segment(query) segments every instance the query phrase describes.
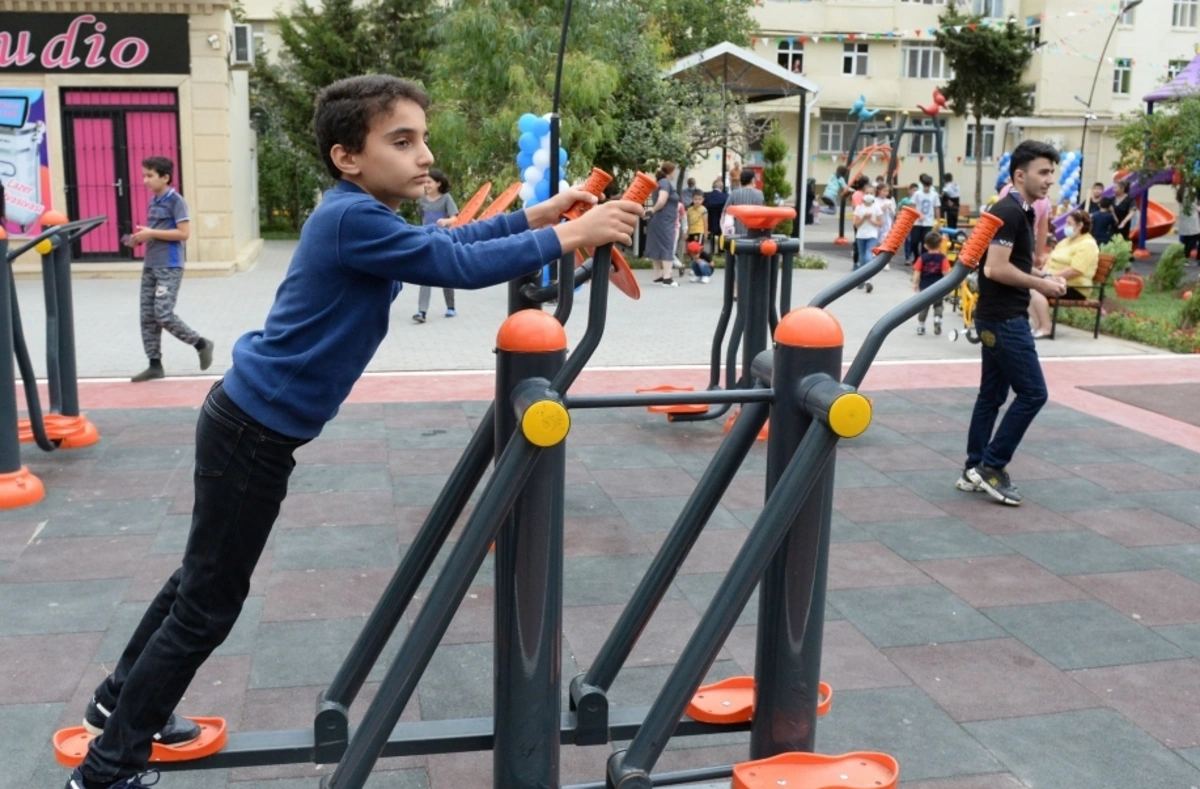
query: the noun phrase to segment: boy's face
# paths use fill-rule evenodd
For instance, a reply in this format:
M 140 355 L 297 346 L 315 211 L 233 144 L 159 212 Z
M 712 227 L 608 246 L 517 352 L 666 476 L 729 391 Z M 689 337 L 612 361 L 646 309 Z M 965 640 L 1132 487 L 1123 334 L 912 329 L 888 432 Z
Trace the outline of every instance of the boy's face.
M 1098 201 L 1103 195 L 1103 187 L 1095 184 L 1092 188 L 1092 195 L 1094 199 Z
M 157 195 L 160 195 L 167 191 L 170 185 L 170 180 L 169 176 L 161 175 L 152 169 L 143 167 L 143 182 L 146 188 Z
M 332 161 L 341 169 L 344 179 L 356 184 L 395 211 L 404 200 L 416 200 L 426 193 L 428 187 L 432 187 L 430 194 L 436 194 L 437 184 L 428 177 L 428 171 L 435 160 L 427 144 L 428 133 L 424 109 L 411 101 L 399 99 L 390 111 L 379 116 L 372 122 L 362 152 L 350 153 L 339 144 L 331 150 Z
M 693 205 L 698 206 L 702 206 L 704 201 L 704 197 L 702 193 L 697 192 L 692 196 Z

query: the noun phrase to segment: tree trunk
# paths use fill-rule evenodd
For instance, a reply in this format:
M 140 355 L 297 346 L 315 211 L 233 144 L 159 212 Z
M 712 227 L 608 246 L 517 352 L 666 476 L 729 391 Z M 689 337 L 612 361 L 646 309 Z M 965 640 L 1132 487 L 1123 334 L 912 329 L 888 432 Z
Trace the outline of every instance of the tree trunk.
M 977 211 L 982 211 L 982 206 L 983 150 L 982 141 L 983 119 L 977 110 L 975 117 L 974 149 L 976 173 L 975 198 L 975 206 Z

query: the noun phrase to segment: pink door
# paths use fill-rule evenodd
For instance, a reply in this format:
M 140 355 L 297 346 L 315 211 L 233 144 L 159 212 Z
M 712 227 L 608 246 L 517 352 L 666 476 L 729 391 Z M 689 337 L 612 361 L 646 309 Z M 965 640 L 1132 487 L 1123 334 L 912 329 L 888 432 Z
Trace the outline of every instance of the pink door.
M 177 99 L 175 92 L 156 89 L 66 89 L 63 94 L 68 206 L 71 218 L 107 216 L 107 223 L 83 237 L 76 249 L 77 257 L 85 259 L 133 259 L 141 256 L 142 248 L 133 251 L 119 242 L 122 237 L 145 223 L 150 196 L 142 184 L 142 161 L 151 156 L 164 156 L 175 165 L 174 185 L 180 192 Z

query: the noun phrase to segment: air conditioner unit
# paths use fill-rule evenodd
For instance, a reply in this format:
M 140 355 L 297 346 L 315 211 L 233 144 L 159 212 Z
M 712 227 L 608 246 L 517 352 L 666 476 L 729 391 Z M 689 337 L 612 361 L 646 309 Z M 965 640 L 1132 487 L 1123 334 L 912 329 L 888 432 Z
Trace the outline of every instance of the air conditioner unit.
M 251 25 L 247 24 L 234 24 L 233 29 L 233 41 L 230 54 L 231 66 L 249 68 L 254 65 L 254 38 Z

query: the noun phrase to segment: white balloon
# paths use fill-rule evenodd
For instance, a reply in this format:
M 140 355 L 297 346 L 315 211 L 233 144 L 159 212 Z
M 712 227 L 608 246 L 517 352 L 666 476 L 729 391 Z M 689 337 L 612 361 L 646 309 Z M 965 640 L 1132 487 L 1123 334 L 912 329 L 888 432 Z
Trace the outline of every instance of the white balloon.
M 543 169 L 535 165 L 525 168 L 523 175 L 523 179 L 526 184 L 535 185 L 542 180 L 544 176 Z
M 569 183 L 565 180 L 560 180 L 559 185 L 559 193 L 567 192 L 570 188 Z
M 525 202 L 535 198 L 535 189 L 533 184 L 527 182 L 522 185 L 519 194 L 520 199 Z
M 551 149 L 551 144 L 550 135 L 548 134 L 543 136 L 540 140 L 539 150 L 546 151 L 548 154 Z
M 550 162 L 549 152 L 548 148 L 543 148 L 534 152 L 533 159 L 533 166 L 543 170 L 548 167 Z

